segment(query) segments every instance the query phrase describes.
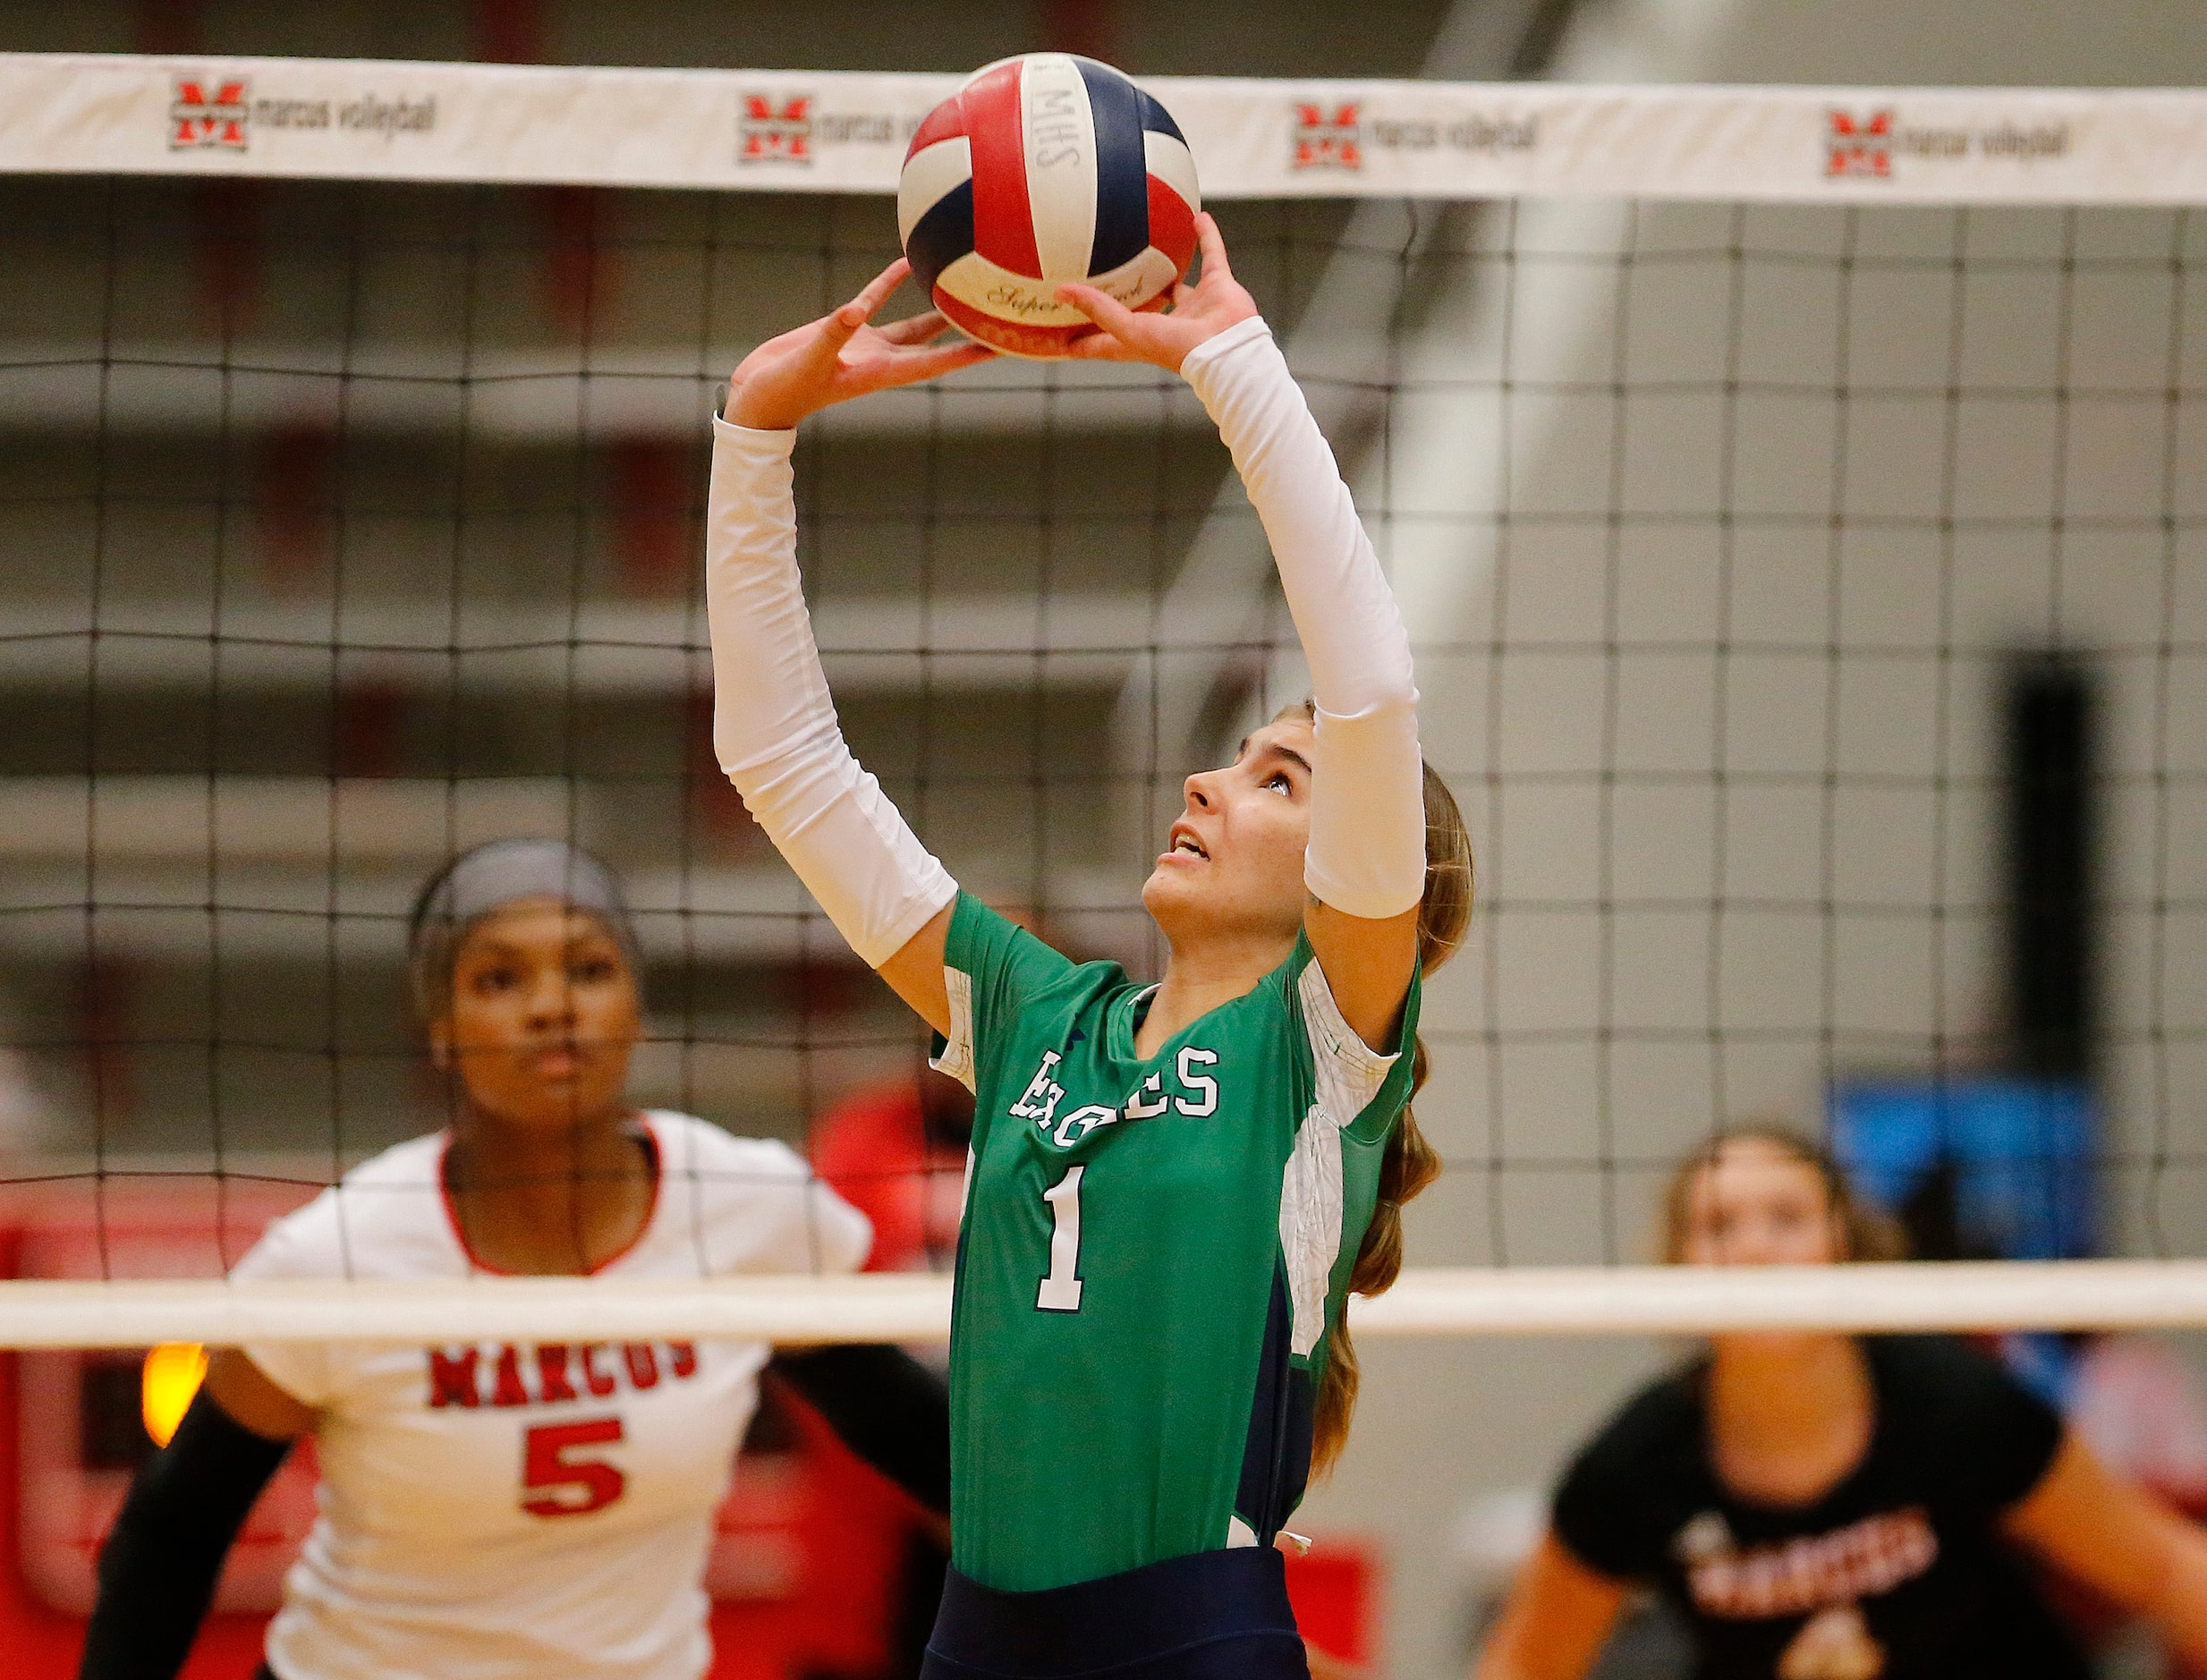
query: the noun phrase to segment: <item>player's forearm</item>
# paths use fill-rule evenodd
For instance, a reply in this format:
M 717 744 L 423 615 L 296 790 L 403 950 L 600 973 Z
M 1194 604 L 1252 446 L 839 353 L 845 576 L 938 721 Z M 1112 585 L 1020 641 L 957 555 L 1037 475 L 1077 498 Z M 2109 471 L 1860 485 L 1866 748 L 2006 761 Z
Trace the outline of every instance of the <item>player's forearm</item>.
M 2160 1570 L 2151 1600 L 2136 1608 L 2157 1628 L 2171 1652 L 2189 1672 L 2207 1672 L 2207 1533 L 2172 1513 L 2158 1513 L 2164 1524 L 2164 1566 Z
M 1410 650 L 1398 610 L 1333 454 L 1264 321 L 1256 317 L 1227 327 L 1188 353 L 1182 370 L 1219 428 L 1266 534 L 1311 674 L 1317 700 L 1328 711 L 1351 714 L 1415 699 Z
M 950 1506 L 949 1415 L 945 1379 L 896 1347 L 862 1345 L 780 1350 L 770 1368 L 817 1409 L 852 1451 L 932 1513 L 946 1514 Z
M 833 705 L 815 643 L 797 564 L 792 458 L 796 433 L 757 430 L 716 420 L 708 508 L 707 607 L 714 658 L 716 751 L 723 769 L 741 789 L 771 773 L 802 740 L 836 724 Z
M 1318 714 L 1307 884 L 1321 901 L 1350 915 L 1385 920 L 1418 904 L 1424 878 L 1422 771 L 1418 744 L 1415 686 L 1409 641 L 1396 604 L 1327 442 L 1261 319 L 1231 326 L 1189 353 L 1182 369 L 1221 431 L 1265 530 L 1309 666 Z
M 256 1499 L 288 1453 L 290 1442 L 267 1440 L 233 1421 L 204 1391 L 194 1400 L 168 1445 L 146 1464 L 137 1476 L 98 1559 L 99 1594 L 87 1629 L 79 1680 L 170 1680 L 183 1666 L 209 1607 L 225 1557 Z
M 1473 1663 L 1471 1680 L 1583 1680 L 1606 1634 L 1596 1636 L 1589 1649 L 1576 1630 L 1557 1629 L 1543 1638 L 1522 1629 L 1505 1628 L 1490 1638 Z
M 1490 1645 L 1478 1654 L 1472 1670 L 1472 1680 L 1537 1680 L 1500 1650 Z
M 715 743 L 717 759 L 762 827 L 862 961 L 877 967 L 896 953 L 955 895 L 955 883 L 920 843 L 873 777 L 860 768 L 844 741 L 814 641 L 798 571 L 791 463 L 794 433 L 755 431 L 717 420 L 707 521 L 707 606 L 715 676 Z

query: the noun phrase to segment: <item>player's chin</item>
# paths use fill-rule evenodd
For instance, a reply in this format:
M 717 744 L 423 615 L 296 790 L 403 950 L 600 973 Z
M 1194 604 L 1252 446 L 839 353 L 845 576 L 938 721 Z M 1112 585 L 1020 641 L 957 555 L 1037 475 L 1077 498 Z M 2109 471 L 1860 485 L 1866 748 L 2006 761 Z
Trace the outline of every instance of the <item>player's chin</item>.
M 1144 883 L 1141 896 L 1144 906 L 1155 919 L 1193 902 L 1198 895 L 1191 876 L 1193 872 L 1185 866 L 1160 860 Z
M 1143 887 L 1142 904 L 1169 939 L 1198 938 L 1237 925 L 1247 908 L 1240 887 L 1230 876 L 1219 874 L 1214 861 L 1168 857 L 1159 861 Z
M 546 1140 L 566 1137 L 581 1129 L 586 1130 L 617 1122 L 625 1112 L 618 1092 L 609 1093 L 596 1084 L 578 1084 L 563 1087 L 539 1087 L 516 1105 L 506 1117 L 516 1132 L 529 1133 Z

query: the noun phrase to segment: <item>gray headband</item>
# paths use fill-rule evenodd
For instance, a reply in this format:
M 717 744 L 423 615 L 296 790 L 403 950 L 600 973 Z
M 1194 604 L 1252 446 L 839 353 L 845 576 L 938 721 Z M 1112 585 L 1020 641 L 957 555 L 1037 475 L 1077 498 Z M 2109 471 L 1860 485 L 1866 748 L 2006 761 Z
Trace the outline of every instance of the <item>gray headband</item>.
M 618 943 L 632 970 L 641 974 L 641 954 L 625 902 L 611 873 L 590 854 L 557 840 L 521 838 L 489 842 L 459 856 L 425 888 L 413 911 L 409 928 L 409 972 L 415 1005 L 425 1018 L 440 1014 L 447 1003 L 454 958 L 468 930 L 484 917 L 522 899 L 547 898 L 599 917 Z

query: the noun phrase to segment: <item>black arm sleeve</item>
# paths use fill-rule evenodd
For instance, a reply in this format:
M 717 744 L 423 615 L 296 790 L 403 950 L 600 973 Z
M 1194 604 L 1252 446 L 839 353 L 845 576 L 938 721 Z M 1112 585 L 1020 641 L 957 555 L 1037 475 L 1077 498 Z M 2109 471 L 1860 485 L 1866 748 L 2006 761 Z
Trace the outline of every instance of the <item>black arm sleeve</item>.
M 848 1345 L 779 1351 L 769 1367 L 819 1413 L 853 1452 L 932 1512 L 946 1514 L 949 1507 L 949 1425 L 946 1386 L 944 1379 L 896 1347 L 883 1345 Z
M 207 1613 L 225 1557 L 255 1501 L 288 1454 L 291 1443 L 266 1438 L 235 1422 L 205 1390 L 197 1395 L 167 1446 L 140 1468 L 99 1557 L 98 1598 L 88 1629 L 79 1680 L 171 1680 L 183 1666 Z

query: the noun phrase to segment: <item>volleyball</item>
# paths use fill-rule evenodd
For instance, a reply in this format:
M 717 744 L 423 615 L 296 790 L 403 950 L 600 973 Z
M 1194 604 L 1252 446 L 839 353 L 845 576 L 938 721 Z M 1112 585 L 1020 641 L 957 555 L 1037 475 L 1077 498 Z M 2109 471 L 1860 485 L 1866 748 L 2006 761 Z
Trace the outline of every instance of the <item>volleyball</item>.
M 1055 296 L 1059 284 L 1084 281 L 1134 309 L 1161 309 L 1194 254 L 1200 196 L 1192 153 L 1169 113 L 1124 74 L 1097 61 L 1065 53 L 1037 53 L 999 61 L 979 71 L 921 123 L 903 164 L 898 197 L 899 242 L 932 302 L 965 335 L 1002 352 L 1034 359 L 1064 356 L 1074 340 L 1095 330 L 1086 316 Z

